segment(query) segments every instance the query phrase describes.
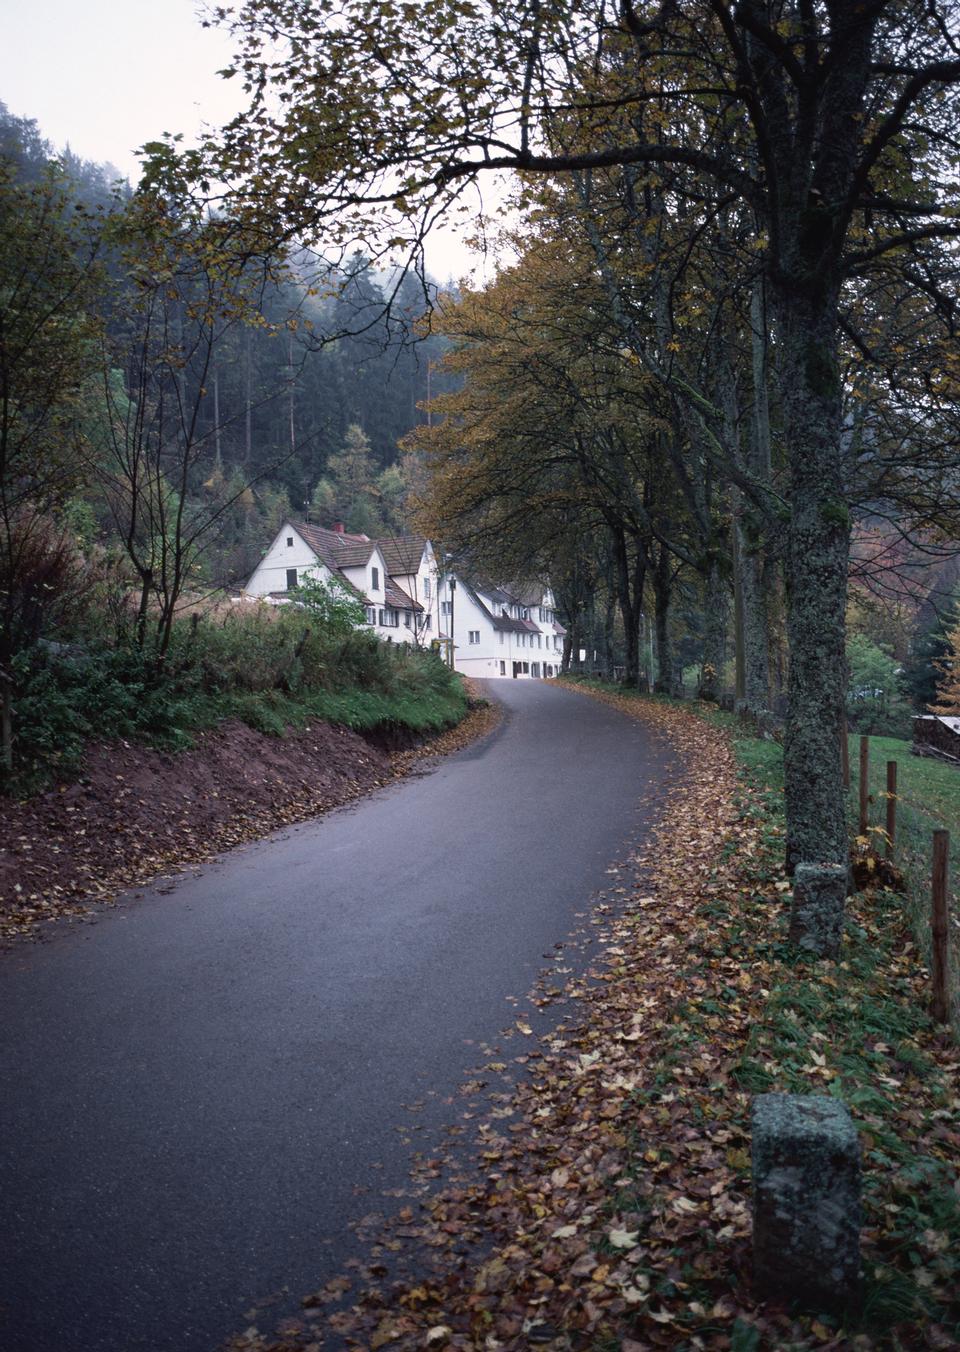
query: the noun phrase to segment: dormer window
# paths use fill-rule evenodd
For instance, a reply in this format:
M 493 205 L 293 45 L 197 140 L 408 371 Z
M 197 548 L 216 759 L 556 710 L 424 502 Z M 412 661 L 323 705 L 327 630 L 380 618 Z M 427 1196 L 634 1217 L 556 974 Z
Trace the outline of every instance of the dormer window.
M 372 575 L 372 590 L 379 590 L 380 585 L 378 568 L 374 566 L 371 571 Z
M 286 544 L 288 548 L 293 547 L 294 541 L 294 536 L 286 536 Z

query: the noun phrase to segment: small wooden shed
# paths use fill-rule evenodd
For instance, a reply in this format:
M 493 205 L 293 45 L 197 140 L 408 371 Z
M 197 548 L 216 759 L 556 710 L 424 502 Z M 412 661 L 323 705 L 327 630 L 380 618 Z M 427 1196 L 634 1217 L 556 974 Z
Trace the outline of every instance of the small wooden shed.
M 912 748 L 914 754 L 939 758 L 960 765 L 960 717 L 931 714 L 915 716 L 913 723 L 914 738 Z

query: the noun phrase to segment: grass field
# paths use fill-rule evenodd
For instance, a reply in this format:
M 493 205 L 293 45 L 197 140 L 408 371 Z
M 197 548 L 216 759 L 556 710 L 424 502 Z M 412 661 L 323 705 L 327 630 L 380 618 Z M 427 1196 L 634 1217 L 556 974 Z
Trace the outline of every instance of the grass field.
M 929 961 L 930 927 L 929 918 L 933 831 L 942 827 L 950 831 L 950 900 L 952 923 L 951 954 L 954 1024 L 960 1031 L 960 899 L 957 892 L 960 879 L 960 768 L 931 758 L 913 756 L 908 741 L 880 736 L 869 738 L 869 828 L 883 827 L 886 819 L 886 769 L 888 760 L 897 762 L 897 818 L 894 861 L 904 874 L 908 886 L 907 901 L 914 929 L 922 945 L 925 960 Z M 849 737 L 851 776 L 850 808 L 852 829 L 856 830 L 859 796 L 859 736 Z

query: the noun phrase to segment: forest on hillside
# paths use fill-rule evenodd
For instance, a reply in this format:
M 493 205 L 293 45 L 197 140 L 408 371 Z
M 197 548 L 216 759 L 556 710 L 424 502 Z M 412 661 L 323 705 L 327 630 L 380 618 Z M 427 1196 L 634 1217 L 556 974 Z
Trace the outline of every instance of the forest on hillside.
M 406 528 L 409 475 L 397 442 L 417 424 L 444 341 L 420 325 L 436 287 L 423 274 L 375 265 L 357 248 L 328 260 L 299 247 L 238 234 L 232 222 L 149 189 L 117 181 L 112 169 L 52 150 L 34 121 L 13 116 L 0 107 L 0 785 L 23 791 L 72 766 L 92 734 L 144 735 L 174 746 L 230 709 L 273 730 L 355 682 L 387 703 L 349 704 L 351 720 L 443 721 L 460 696 L 416 657 L 384 656 L 353 635 L 355 620 L 339 595 L 309 604 L 311 643 L 296 623 L 238 622 L 216 599 L 243 584 L 286 516 L 307 517 L 376 535 Z
M 177 386 L 175 413 L 168 396 L 165 417 L 174 419 L 187 470 L 183 485 L 191 515 L 213 521 L 193 562 L 207 583 L 236 585 L 250 573 L 284 516 L 314 512 L 325 524 L 340 516 L 355 530 L 397 530 L 405 524 L 406 485 L 397 442 L 425 416 L 418 407 L 431 392 L 430 365 L 442 351 L 443 341 L 416 330 L 435 288 L 410 274 L 399 277 L 378 270 L 357 250 L 318 286 L 312 256 L 304 249 L 253 259 L 231 276 L 215 276 L 196 248 L 197 221 L 164 222 L 165 239 L 137 212 L 133 190 L 109 167 L 55 152 L 34 121 L 13 116 L 0 103 L 0 192 L 4 194 L 5 285 L 37 286 L 36 303 L 65 302 L 74 321 L 89 323 L 84 349 L 85 441 L 99 444 L 92 473 L 81 476 L 72 510 L 74 519 L 105 545 L 123 535 L 124 524 L 105 484 L 125 474 L 116 461 L 137 451 L 112 445 L 101 424 L 126 418 L 131 406 L 162 401 L 164 379 Z M 78 277 L 62 277 L 64 296 L 54 296 L 26 277 L 32 266 L 47 266 L 53 249 L 72 251 Z M 157 265 L 162 250 L 162 286 L 145 307 L 144 271 Z M 30 230 L 46 230 L 55 216 L 57 228 L 41 242 Z M 104 371 L 112 372 L 114 388 L 103 395 Z M 164 469 L 173 488 L 178 466 Z

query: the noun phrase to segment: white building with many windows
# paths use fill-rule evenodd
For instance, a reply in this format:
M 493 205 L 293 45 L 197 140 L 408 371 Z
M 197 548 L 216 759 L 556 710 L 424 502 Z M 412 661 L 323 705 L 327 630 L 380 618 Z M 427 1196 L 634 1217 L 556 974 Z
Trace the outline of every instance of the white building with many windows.
M 452 572 L 441 575 L 431 542 L 419 536 L 395 536 L 377 540 L 345 532 L 341 526 L 326 530 L 313 524 L 286 521 L 244 588 L 246 596 L 282 603 L 291 599 L 290 593 L 307 577 L 336 578 L 349 587 L 365 608 L 367 623 L 380 638 L 393 642 L 414 642 L 426 647 L 436 639 L 448 661 L 452 644 L 455 669 L 482 678 L 542 678 L 557 675 L 562 665 L 564 629 L 557 619 L 554 594 L 545 584 L 495 585 Z
M 487 678 L 543 678 L 558 675 L 562 661 L 565 630 L 557 619 L 555 598 L 550 587 L 540 583 L 502 586 L 470 579 L 456 573 L 440 579 L 439 622 L 443 634 L 453 633 L 456 669 L 473 676 Z
M 369 626 L 382 638 L 392 641 L 414 641 L 427 644 L 436 634 L 435 607 L 438 573 L 431 542 L 416 536 L 396 536 L 378 540 L 347 533 L 339 525 L 332 530 L 305 523 L 286 521 L 244 588 L 246 595 L 276 602 L 288 601 L 290 593 L 307 577 L 328 580 L 333 576 L 348 586 L 364 607 Z

